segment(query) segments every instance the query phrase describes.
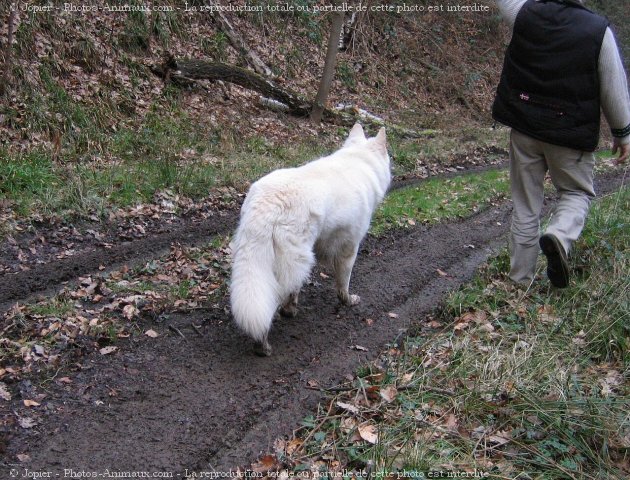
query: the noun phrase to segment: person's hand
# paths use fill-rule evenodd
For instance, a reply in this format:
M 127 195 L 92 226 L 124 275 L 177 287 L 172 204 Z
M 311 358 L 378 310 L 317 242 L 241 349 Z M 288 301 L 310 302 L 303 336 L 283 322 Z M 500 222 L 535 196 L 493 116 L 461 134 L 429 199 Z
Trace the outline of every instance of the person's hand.
M 620 143 L 620 139 L 614 137 L 612 149 L 612 154 L 615 155 L 619 151 L 618 156 L 614 163 L 617 165 L 622 164 L 630 157 L 630 143 L 622 144 Z

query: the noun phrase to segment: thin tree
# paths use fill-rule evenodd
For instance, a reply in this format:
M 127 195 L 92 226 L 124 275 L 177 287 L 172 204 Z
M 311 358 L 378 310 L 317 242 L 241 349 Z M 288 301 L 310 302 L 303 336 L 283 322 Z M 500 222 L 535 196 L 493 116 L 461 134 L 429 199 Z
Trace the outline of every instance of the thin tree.
M 10 13 L 9 14 L 7 43 L 5 47 L 3 68 L 2 75 L 0 78 L 0 97 L 6 92 L 9 80 L 9 73 L 12 67 L 11 57 L 16 11 L 15 5 L 12 2 L 9 6 Z
M 321 82 L 315 100 L 310 116 L 311 121 L 315 123 L 320 123 L 322 118 L 323 113 L 335 70 L 336 58 L 338 51 L 341 31 L 345 15 L 343 11 L 338 11 L 333 18 L 331 29 L 329 37 L 324 69 Z

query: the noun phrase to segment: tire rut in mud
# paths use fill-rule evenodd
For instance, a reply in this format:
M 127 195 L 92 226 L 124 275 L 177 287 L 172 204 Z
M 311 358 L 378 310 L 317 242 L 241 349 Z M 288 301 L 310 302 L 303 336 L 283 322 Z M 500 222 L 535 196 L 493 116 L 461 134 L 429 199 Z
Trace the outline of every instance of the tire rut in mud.
M 228 233 L 234 228 L 238 214 L 235 209 L 209 218 L 193 222 L 185 222 L 169 231 L 144 238 L 115 244 L 111 248 L 91 247 L 76 255 L 61 259 L 53 259 L 43 264 L 33 265 L 27 270 L 16 273 L 10 273 L 0 276 L 0 311 L 6 310 L 14 301 L 27 299 L 31 295 L 49 293 L 59 288 L 62 283 L 74 280 L 80 276 L 98 272 L 103 265 L 108 270 L 127 263 L 139 264 L 165 253 L 174 242 L 188 245 L 206 242 L 214 235 Z

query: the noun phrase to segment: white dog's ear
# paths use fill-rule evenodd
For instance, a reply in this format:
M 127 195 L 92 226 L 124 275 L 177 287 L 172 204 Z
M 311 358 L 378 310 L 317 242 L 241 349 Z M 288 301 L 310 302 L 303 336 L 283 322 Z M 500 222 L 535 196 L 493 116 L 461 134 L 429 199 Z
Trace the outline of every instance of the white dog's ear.
M 386 132 L 385 127 L 381 127 L 376 137 L 370 139 L 370 143 L 372 144 L 372 148 L 376 151 L 380 153 L 387 154 L 387 147 Z
M 366 139 L 362 126 L 357 122 L 352 128 L 350 132 L 348 137 L 344 143 L 344 146 L 347 146 L 365 141 Z

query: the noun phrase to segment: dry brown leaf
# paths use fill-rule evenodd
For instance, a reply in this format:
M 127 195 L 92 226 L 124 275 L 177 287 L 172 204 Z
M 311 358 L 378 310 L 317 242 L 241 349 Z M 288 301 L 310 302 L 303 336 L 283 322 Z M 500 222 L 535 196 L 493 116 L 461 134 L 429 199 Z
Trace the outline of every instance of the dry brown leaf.
M 137 315 L 138 311 L 138 310 L 134 305 L 128 304 L 130 305 L 126 305 L 123 309 L 123 316 L 129 320 L 130 320 L 135 316 Z
M 352 345 L 348 347 L 351 349 L 361 351 L 366 351 L 367 353 L 368 349 L 367 348 L 359 345 Z
M 378 438 L 377 429 L 375 425 L 367 424 L 358 426 L 358 432 L 361 438 L 369 443 L 373 444 L 377 444 Z
M 10 392 L 9 392 L 7 387 L 5 383 L 1 382 L 0 383 L 0 399 L 7 400 L 5 401 L 10 401 L 12 397 Z
M 33 400 L 25 399 L 24 401 L 23 399 L 23 404 L 27 407 L 35 407 L 40 406 L 40 403 L 37 402 Z
M 38 424 L 37 420 L 34 419 L 29 417 L 19 417 L 19 418 L 18 422 L 21 427 L 25 429 L 29 429 L 32 428 Z
M 440 269 L 436 269 L 437 273 L 441 276 L 446 277 L 448 277 L 448 274 Z
M 112 353 L 118 350 L 118 347 L 114 346 L 108 346 L 100 349 L 99 352 L 103 355 L 107 355 Z
M 386 401 L 387 403 L 391 403 L 396 397 L 398 392 L 395 386 L 393 385 L 388 385 L 387 387 L 381 388 L 379 393 L 382 399 Z
M 355 406 L 351 404 L 339 401 L 335 404 L 339 407 L 350 412 L 350 413 L 357 414 L 359 413 L 359 409 Z

